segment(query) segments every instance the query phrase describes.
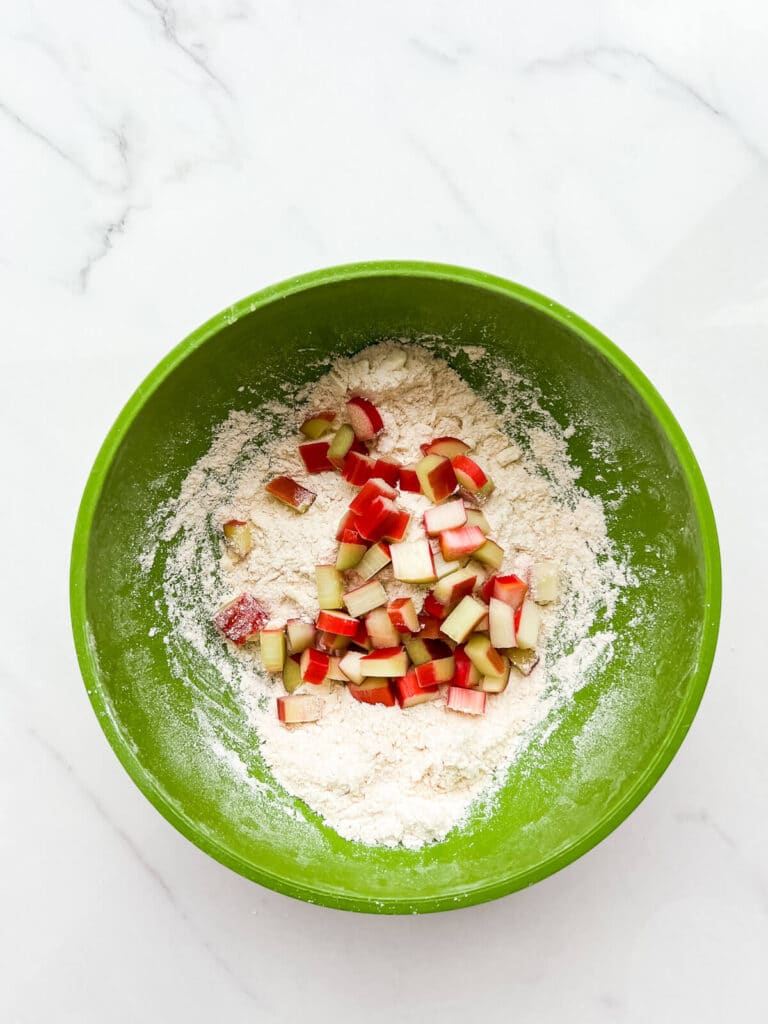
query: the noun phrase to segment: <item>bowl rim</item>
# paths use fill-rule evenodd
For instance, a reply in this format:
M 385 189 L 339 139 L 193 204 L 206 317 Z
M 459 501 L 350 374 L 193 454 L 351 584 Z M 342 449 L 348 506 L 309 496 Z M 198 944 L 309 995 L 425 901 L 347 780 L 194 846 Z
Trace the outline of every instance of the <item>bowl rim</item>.
M 639 367 L 599 330 L 562 305 L 522 285 L 485 272 L 448 264 L 406 260 L 388 260 L 345 264 L 301 274 L 269 286 L 229 306 L 195 329 L 155 366 L 124 405 L 98 451 L 81 500 L 74 531 L 70 569 L 70 608 L 75 647 L 84 684 L 98 721 L 118 759 L 143 794 L 174 827 L 203 851 L 243 876 L 292 897 L 338 909 L 378 913 L 422 913 L 454 909 L 488 901 L 532 885 L 568 865 L 597 845 L 629 816 L 659 780 L 683 742 L 703 696 L 715 654 L 720 618 L 722 581 L 719 543 L 715 518 L 703 476 L 687 438 L 668 406 Z M 153 393 L 183 360 L 227 325 L 263 306 L 316 287 L 355 279 L 398 276 L 415 277 L 468 285 L 514 299 L 563 324 L 600 353 L 627 379 L 657 418 L 677 456 L 694 503 L 702 535 L 705 567 L 705 614 L 697 665 L 677 714 L 658 750 L 620 803 L 573 842 L 527 871 L 471 887 L 446 891 L 438 896 L 376 899 L 324 887 L 306 886 L 250 863 L 199 827 L 172 801 L 142 765 L 112 712 L 111 704 L 103 691 L 86 608 L 86 566 L 92 523 L 109 468 L 131 424 Z

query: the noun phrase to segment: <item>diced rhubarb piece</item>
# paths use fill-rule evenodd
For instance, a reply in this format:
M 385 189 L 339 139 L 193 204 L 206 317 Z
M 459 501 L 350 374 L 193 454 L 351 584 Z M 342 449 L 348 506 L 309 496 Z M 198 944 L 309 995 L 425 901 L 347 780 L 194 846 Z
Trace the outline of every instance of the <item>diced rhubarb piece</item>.
M 504 666 L 504 661 L 502 656 L 492 645 L 488 636 L 476 632 L 471 635 L 464 646 L 466 654 L 477 668 L 481 675 L 498 675 L 502 673 Z
M 336 532 L 335 539 L 340 542 L 344 539 L 344 535 L 349 531 L 355 529 L 355 524 L 357 517 L 351 511 L 347 511 L 340 521 Z
M 553 561 L 544 560 L 533 564 L 531 568 L 530 577 L 534 600 L 539 604 L 551 603 L 557 599 L 559 592 L 559 577 L 557 564 Z
M 436 599 L 434 592 L 429 592 L 424 599 L 423 608 L 424 613 L 441 621 L 445 619 L 449 613 L 449 608 Z
M 406 535 L 410 523 L 411 517 L 409 513 L 399 509 L 389 525 L 384 538 L 390 542 L 401 542 Z
M 319 720 L 322 716 L 325 702 L 317 696 L 293 694 L 277 698 L 277 714 L 280 721 L 287 725 L 313 722 Z
M 343 472 L 343 476 L 346 481 L 355 486 L 361 486 L 368 481 L 372 477 L 375 464 L 375 460 L 366 454 L 351 450 L 344 461 Z
M 454 652 L 454 656 L 456 669 L 452 685 L 468 688 L 476 686 L 481 680 L 482 676 L 476 667 L 466 654 L 463 645 L 458 645 Z
M 404 492 L 421 493 L 421 486 L 415 465 L 399 466 L 399 484 L 400 490 Z
M 442 624 L 441 633 L 458 643 L 463 643 L 469 635 L 486 614 L 485 606 L 471 596 L 467 595 L 463 597 L 458 604 Z
M 482 585 L 480 592 L 482 599 L 487 603 L 489 603 L 492 596 L 494 596 L 494 586 L 497 575 L 490 575 Z
M 529 676 L 539 662 L 540 658 L 538 654 L 534 650 L 526 649 L 514 648 L 506 652 L 513 666 L 524 676 Z
M 385 538 L 397 526 L 399 512 L 394 502 L 391 499 L 378 495 L 357 519 L 356 528 L 364 539 L 374 543 Z
M 490 526 L 483 512 L 479 509 L 467 508 L 467 524 L 479 527 L 486 536 L 491 532 Z
M 476 628 L 476 632 L 489 633 L 490 629 L 490 619 L 487 606 L 486 607 L 486 613 L 482 619 L 478 623 Z
M 241 560 L 247 556 L 253 548 L 252 525 L 248 521 L 230 520 L 223 524 L 223 532 L 227 548 L 236 559 Z
M 437 699 L 440 693 L 439 686 L 420 687 L 415 670 L 411 670 L 404 676 L 396 679 L 393 684 L 395 689 L 400 707 L 405 709 L 416 705 Z
M 372 402 L 360 396 L 353 396 L 346 404 L 347 411 L 350 422 L 357 438 L 363 441 L 372 440 L 383 428 L 383 421 L 378 411 Z
M 331 411 L 323 411 L 314 414 L 303 422 L 300 428 L 302 434 L 310 440 L 316 440 L 320 438 L 330 431 L 336 418 L 335 412 Z
M 364 483 L 361 489 L 349 504 L 349 509 L 355 516 L 359 516 L 367 510 L 377 497 L 384 497 L 394 500 L 397 496 L 397 490 L 381 477 L 373 477 Z
M 318 629 L 338 635 L 353 637 L 357 630 L 358 623 L 357 619 L 340 611 L 326 610 L 321 610 L 318 615 L 317 624 Z
M 436 583 L 433 589 L 433 593 L 436 599 L 449 608 L 453 606 L 465 596 L 472 593 L 477 581 L 477 573 L 469 567 L 454 570 Z
M 492 597 L 489 606 L 489 629 L 491 644 L 498 649 L 503 649 L 515 646 L 515 610 L 509 605 L 496 597 Z
M 361 660 L 364 653 L 357 651 L 348 651 L 340 660 L 339 666 L 341 671 L 348 680 L 359 685 L 363 682 L 365 676 L 361 668 Z
M 424 688 L 434 685 L 447 683 L 451 681 L 455 673 L 455 660 L 452 653 L 444 657 L 430 661 L 415 668 L 416 675 L 420 686 Z
M 389 681 L 381 678 L 366 678 L 361 684 L 350 683 L 347 689 L 350 695 L 356 700 L 362 703 L 373 704 L 381 704 L 392 708 L 396 703 L 396 699 Z
M 374 648 L 367 631 L 365 620 L 360 620 L 356 634 L 352 639 L 352 642 L 355 646 L 364 651 L 368 651 Z
M 264 605 L 250 594 L 244 593 L 217 611 L 212 620 L 217 629 L 228 639 L 239 646 L 243 645 L 257 634 L 269 622 L 269 615 Z
M 371 580 L 354 589 L 347 592 L 343 595 L 343 602 L 350 615 L 358 618 L 386 603 L 387 599 L 386 591 L 380 582 L 376 580 Z
M 301 677 L 304 682 L 316 685 L 324 682 L 328 675 L 330 667 L 330 657 L 327 653 L 311 648 L 306 650 L 302 653 L 300 665 L 301 669 Z
M 458 455 L 452 459 L 452 464 L 458 484 L 466 491 L 484 496 L 491 493 L 494 485 L 482 468 L 472 459 L 465 455 Z
M 299 654 L 309 647 L 313 646 L 316 635 L 316 629 L 315 624 L 298 619 L 289 619 L 286 626 L 287 636 L 287 648 L 289 655 Z
M 428 536 L 436 536 L 444 531 L 463 526 L 467 523 L 467 512 L 463 500 L 459 498 L 430 508 L 425 511 L 423 516 L 424 528 Z
M 362 657 L 361 665 L 366 677 L 391 678 L 405 675 L 409 667 L 409 659 L 404 647 L 397 647 L 378 649 Z
M 332 471 L 335 467 L 328 459 L 329 442 L 320 440 L 306 443 L 298 445 L 299 453 L 308 473 L 313 474 L 328 471 Z
M 431 638 L 424 638 L 420 635 L 406 642 L 405 646 L 409 657 L 414 665 L 425 664 L 430 661 L 449 657 L 451 653 L 450 648 L 443 640 Z
M 504 554 L 504 550 L 494 541 L 489 539 L 485 539 L 485 543 L 473 553 L 472 557 L 483 564 L 488 566 L 492 569 L 498 569 L 502 565 Z
M 508 605 L 515 610 L 522 604 L 528 590 L 527 584 L 516 574 L 508 574 L 494 577 L 492 596 Z
M 462 566 L 464 560 L 460 560 L 448 562 L 443 558 L 438 539 L 431 539 L 430 545 L 433 555 L 433 563 L 437 580 L 441 580 L 445 576 L 456 571 L 458 567 Z
M 484 675 L 476 688 L 486 693 L 502 693 L 506 688 L 509 680 L 510 672 L 510 660 L 502 655 L 504 666 L 502 672 L 496 675 Z
M 278 476 L 269 482 L 265 488 L 268 493 L 303 515 L 316 499 L 316 494 L 290 478 L 285 476 Z
M 454 561 L 460 558 L 474 553 L 486 543 L 486 539 L 479 527 L 466 525 L 456 528 L 442 531 L 439 538 L 442 554 L 446 561 Z
M 348 681 L 346 674 L 340 668 L 341 657 L 332 655 L 330 658 L 329 670 L 328 671 L 327 680 L 337 682 L 347 683 Z
M 321 565 L 315 567 L 315 574 L 318 593 L 318 604 L 321 609 L 341 609 L 343 605 L 343 579 L 340 572 L 333 565 Z
M 436 580 L 431 549 L 427 540 L 395 543 L 390 546 L 394 577 L 400 581 L 414 583 L 428 583 Z
M 526 650 L 535 649 L 540 626 L 541 614 L 537 606 L 527 597 L 515 614 L 516 647 Z
M 449 686 L 446 705 L 449 709 L 466 714 L 477 715 L 485 714 L 487 698 L 486 693 L 479 690 L 460 687 Z
M 340 571 L 346 571 L 353 568 L 358 565 L 367 551 L 367 547 L 355 530 L 349 530 L 344 532 L 344 536 L 339 546 L 335 567 Z
M 435 439 L 429 443 L 421 445 L 421 449 L 424 455 L 436 454 L 451 459 L 471 451 L 471 447 L 463 441 L 457 438 L 448 436 L 444 436 Z
M 427 455 L 417 464 L 416 469 L 422 492 L 435 504 L 440 503 L 453 493 L 457 485 L 456 477 L 450 460 L 440 455 Z
M 262 665 L 267 672 L 281 672 L 284 666 L 286 653 L 286 645 L 284 629 L 267 629 L 260 631 L 260 650 Z
M 399 474 L 400 468 L 398 463 L 387 459 L 379 458 L 375 461 L 374 473 L 375 477 L 381 478 L 393 487 L 397 486 L 399 479 Z
M 337 634 L 321 630 L 316 633 L 315 646 L 317 649 L 329 654 L 338 654 L 346 650 L 352 641 L 352 637 Z
M 367 581 L 391 562 L 391 558 L 389 545 L 382 541 L 376 544 L 368 550 L 356 567 L 357 574 Z
M 399 635 L 390 620 L 385 607 L 376 607 L 365 618 L 366 631 L 374 649 L 383 649 L 397 646 L 400 641 Z
M 419 636 L 424 639 L 439 639 L 441 635 L 440 631 L 442 620 L 422 611 L 419 615 L 419 622 L 421 627 Z
M 347 424 L 343 424 L 336 432 L 330 443 L 327 455 L 330 462 L 338 469 L 343 469 L 346 458 L 350 451 L 352 451 L 356 438 L 353 430 L 351 426 Z
M 287 693 L 293 693 L 302 683 L 300 664 L 300 657 L 297 655 L 293 655 L 286 658 L 282 674 L 283 684 Z
M 412 599 L 407 597 L 393 600 L 388 603 L 387 610 L 391 623 L 399 633 L 416 633 L 419 629 L 419 624 L 418 617 L 414 603 Z

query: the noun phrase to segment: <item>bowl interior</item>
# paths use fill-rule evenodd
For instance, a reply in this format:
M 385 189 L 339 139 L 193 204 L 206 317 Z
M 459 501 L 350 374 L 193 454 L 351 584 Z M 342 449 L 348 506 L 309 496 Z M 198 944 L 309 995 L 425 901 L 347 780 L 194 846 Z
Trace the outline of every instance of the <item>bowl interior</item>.
M 375 265 L 313 275 L 262 293 L 232 308 L 191 336 L 154 371 L 123 412 L 99 456 L 83 501 L 75 540 L 72 580 L 73 622 L 86 684 L 107 735 L 127 769 L 154 804 L 196 844 L 248 877 L 307 900 L 375 912 L 434 910 L 480 901 L 529 884 L 575 858 L 619 823 L 655 782 L 677 748 L 696 710 L 712 658 L 719 611 L 719 569 L 714 525 L 700 474 L 678 426 L 642 374 L 592 328 L 548 301 L 513 285 L 466 271 L 420 265 Z M 257 739 L 248 727 L 236 698 L 190 648 L 186 655 L 197 679 L 195 688 L 179 681 L 162 638 L 168 627 L 159 597 L 163 558 L 145 575 L 137 564 L 149 517 L 161 502 L 175 495 L 190 466 L 209 448 L 213 429 L 233 407 L 250 408 L 277 396 L 284 380 L 308 378 L 307 364 L 319 355 L 353 352 L 377 339 L 416 337 L 435 334 L 464 345 L 491 346 L 541 389 L 541 403 L 560 422 L 577 424 L 569 447 L 585 488 L 610 502 L 620 490 L 625 498 L 608 512 L 611 537 L 629 554 L 639 582 L 616 613 L 616 655 L 593 683 L 580 691 L 545 741 L 533 744 L 515 765 L 498 797 L 445 842 L 415 852 L 364 847 L 340 838 L 299 803 L 291 815 L 259 757 Z M 201 706 L 215 721 L 224 747 L 250 766 L 253 784 L 243 783 L 201 742 L 196 715 Z M 482 376 L 460 351 L 451 363 L 493 403 L 499 384 Z

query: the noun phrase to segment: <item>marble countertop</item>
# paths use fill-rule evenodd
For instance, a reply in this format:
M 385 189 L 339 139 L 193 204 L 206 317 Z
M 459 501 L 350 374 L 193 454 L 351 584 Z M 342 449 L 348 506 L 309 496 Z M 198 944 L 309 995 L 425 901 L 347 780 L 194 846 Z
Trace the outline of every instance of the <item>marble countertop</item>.
M 0 237 L 2 520 L 6 543 L 0 623 L 0 1019 L 8 1024 L 328 1020 L 607 1022 L 763 1022 L 768 1016 L 764 972 L 768 942 L 768 773 L 766 657 L 768 294 L 768 8 L 755 0 L 502 3 L 212 0 L 106 0 L 104 4 L 5 1 L 0 36 Z M 298 272 L 354 259 L 416 257 L 474 266 L 524 282 L 573 308 L 604 330 L 650 375 L 686 429 L 708 481 L 721 533 L 726 582 L 721 640 L 709 688 L 686 743 L 658 786 L 623 826 L 583 860 L 527 891 L 479 908 L 425 918 L 378 919 L 313 908 L 259 888 L 209 859 L 172 829 L 133 786 L 107 745 L 86 698 L 73 653 L 66 602 L 69 543 L 82 487 L 103 435 L 133 388 L 176 341 L 230 301 Z

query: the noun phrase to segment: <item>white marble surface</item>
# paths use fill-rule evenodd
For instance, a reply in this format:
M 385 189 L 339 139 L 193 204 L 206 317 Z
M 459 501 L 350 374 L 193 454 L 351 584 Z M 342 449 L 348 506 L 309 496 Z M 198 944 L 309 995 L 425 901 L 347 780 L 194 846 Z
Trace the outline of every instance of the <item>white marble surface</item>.
M 763 975 L 768 949 L 768 779 L 766 637 L 768 301 L 768 8 L 757 0 L 615 0 L 518 2 L 267 0 L 3 0 L 0 24 L 0 422 L 3 559 L 0 637 L 0 1019 L 7 1024 L 328 1020 L 607 1022 L 763 1022 L 768 1015 Z M 675 410 L 700 459 L 718 516 L 725 564 L 725 598 L 720 648 L 707 695 L 685 745 L 653 793 L 623 827 L 582 861 L 530 890 L 487 906 L 430 918 L 374 919 L 309 907 L 257 887 L 211 861 L 167 825 L 132 785 L 105 743 L 80 682 L 68 625 L 67 576 L 70 537 L 81 489 L 100 441 L 128 394 L 171 345 L 228 302 L 290 274 L 337 262 L 392 256 L 435 259 L 485 268 L 549 293 L 599 325 L 643 367 Z

